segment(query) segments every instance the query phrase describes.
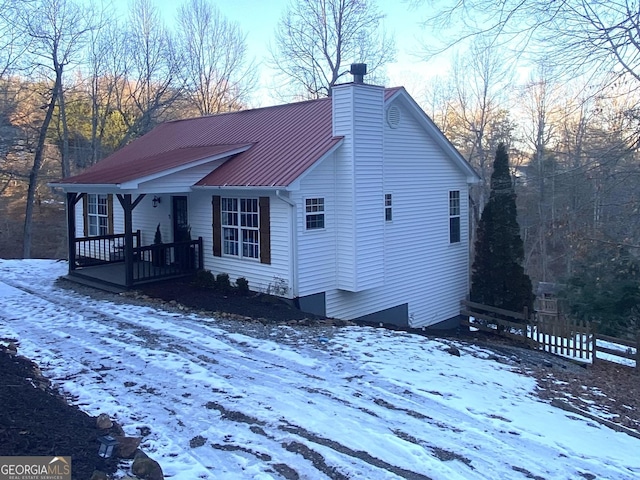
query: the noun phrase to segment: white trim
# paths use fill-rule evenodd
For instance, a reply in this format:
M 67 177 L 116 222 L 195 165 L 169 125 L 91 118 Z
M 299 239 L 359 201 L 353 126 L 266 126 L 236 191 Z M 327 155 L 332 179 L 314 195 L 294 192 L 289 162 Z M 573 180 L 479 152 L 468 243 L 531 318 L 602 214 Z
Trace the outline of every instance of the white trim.
M 92 184 L 58 183 L 52 182 L 47 185 L 53 188 L 60 188 L 67 192 L 96 193 L 112 193 L 116 190 L 125 191 L 129 190 L 132 193 L 158 193 L 157 189 L 146 192 L 139 188 L 140 184 L 146 182 L 154 180 L 191 168 L 199 166 L 244 152 L 253 146 L 253 144 L 249 144 L 244 146 L 215 155 L 206 157 L 196 160 L 162 171 L 122 183 Z M 185 185 L 181 190 L 172 189 L 171 192 L 188 193 L 193 185 Z
M 384 211 L 383 213 L 385 221 L 385 224 L 392 223 L 393 223 L 393 193 L 391 192 L 386 192 L 382 195 L 384 195 Z M 391 219 L 387 219 L 387 210 L 389 210 Z M 387 205 L 387 195 L 389 198 L 389 205 Z
M 449 233 L 449 244 L 451 245 L 463 243 L 461 235 L 462 229 L 461 221 L 462 223 L 461 206 L 461 190 L 448 190 L 448 211 Z M 458 240 L 454 242 L 451 239 L 451 219 L 458 218 L 458 230 L 457 234 Z M 457 214 L 452 214 L 451 211 L 452 204 L 452 200 L 457 200 Z M 457 192 L 457 199 L 452 199 L 452 194 Z
M 324 231 L 326 228 L 326 204 L 325 197 L 313 196 L 304 197 L 304 229 L 305 232 L 309 232 Z M 307 225 L 307 217 L 310 215 L 318 216 L 322 215 L 322 227 L 309 228 Z M 307 211 L 307 200 L 314 200 L 321 201 L 322 210 L 310 211 L 312 212 Z M 316 206 L 320 206 L 320 202 L 317 202 Z M 315 205 L 309 205 L 312 207 Z
M 119 184 L 121 189 L 137 189 L 140 183 L 142 183 L 158 179 L 191 168 L 203 165 L 207 163 L 226 158 L 244 152 L 253 146 L 253 144 L 249 144 L 244 146 L 215 155 L 206 157 L 196 160 L 165 170 Z
M 230 196 L 226 197 L 221 197 L 220 213 L 221 217 L 221 245 L 222 249 L 221 254 L 225 257 L 255 261 L 260 261 L 261 246 L 260 243 L 260 211 L 259 198 L 251 197 L 243 197 Z M 257 236 L 257 252 L 256 256 L 246 255 L 243 254 L 244 249 L 243 234 L 244 230 L 255 232 Z M 237 244 L 238 254 L 225 253 L 225 243 L 224 232 L 225 228 L 236 230 L 238 235 Z M 247 215 L 255 215 L 257 226 L 242 226 L 242 217 L 243 213 Z M 242 200 L 255 202 L 256 211 L 242 211 Z M 231 212 L 236 214 L 236 224 L 225 224 L 224 212 Z M 224 210 L 223 204 L 225 200 L 236 200 L 236 210 Z M 248 242 L 247 245 L 256 245 L 256 243 Z
M 242 191 L 246 190 L 259 191 L 266 191 L 273 192 L 279 190 L 283 190 L 287 191 L 289 189 L 284 186 L 250 186 L 234 185 L 212 186 L 193 185 L 190 190 L 231 190 Z
M 292 182 L 285 189 L 290 191 L 295 190 L 299 190 L 300 186 L 300 182 L 304 180 L 304 178 L 314 171 L 322 162 L 333 154 L 338 148 L 342 146 L 344 142 L 344 138 L 340 138 L 340 140 L 324 154 L 319 158 L 309 167 L 303 172 Z
M 475 170 L 458 151 L 432 120 L 406 91 L 403 86 L 395 92 L 390 98 L 385 101 L 385 104 L 389 105 L 398 99 L 402 99 L 416 119 L 430 135 L 433 139 L 466 176 L 469 184 L 479 183 L 481 179 Z
M 298 280 L 298 244 L 296 236 L 297 234 L 297 204 L 287 196 L 283 196 L 280 189 L 275 191 L 275 196 L 291 207 L 290 212 L 290 225 L 289 223 L 290 231 L 290 277 L 292 285 L 291 287 L 293 298 L 299 297 Z

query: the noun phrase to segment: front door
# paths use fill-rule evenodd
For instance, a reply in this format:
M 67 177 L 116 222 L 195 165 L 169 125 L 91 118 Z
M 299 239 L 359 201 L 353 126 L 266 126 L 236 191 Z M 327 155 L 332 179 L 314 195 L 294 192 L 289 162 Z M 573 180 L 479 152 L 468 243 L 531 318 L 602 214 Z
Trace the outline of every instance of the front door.
M 173 242 L 182 242 L 190 240 L 189 224 L 188 219 L 188 211 L 187 196 L 172 196 L 173 240 Z

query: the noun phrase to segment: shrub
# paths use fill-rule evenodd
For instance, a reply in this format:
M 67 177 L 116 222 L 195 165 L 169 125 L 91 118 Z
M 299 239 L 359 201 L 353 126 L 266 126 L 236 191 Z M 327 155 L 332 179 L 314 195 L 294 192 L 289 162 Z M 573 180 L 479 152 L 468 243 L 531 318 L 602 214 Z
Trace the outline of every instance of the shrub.
M 163 243 L 161 230 L 160 229 L 160 223 L 158 223 L 154 237 L 154 244 L 161 244 Z
M 244 295 L 248 294 L 249 290 L 249 283 L 247 279 L 243 277 L 240 277 L 236 279 L 236 285 L 239 293 L 243 295 Z
M 231 284 L 229 279 L 229 275 L 226 273 L 221 273 L 216 276 L 215 285 L 217 289 L 223 292 L 228 292 L 231 288 Z
M 194 278 L 194 282 L 193 282 L 196 286 L 208 288 L 212 288 L 216 284 L 216 280 L 214 276 L 211 271 L 207 270 L 201 270 L 196 273 Z

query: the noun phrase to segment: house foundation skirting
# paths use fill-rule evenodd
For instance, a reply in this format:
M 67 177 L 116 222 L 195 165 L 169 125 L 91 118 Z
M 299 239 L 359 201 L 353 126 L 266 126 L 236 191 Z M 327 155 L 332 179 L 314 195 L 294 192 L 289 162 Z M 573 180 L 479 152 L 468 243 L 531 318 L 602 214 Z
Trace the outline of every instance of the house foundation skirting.
M 309 313 L 320 316 L 326 316 L 326 299 L 325 292 L 320 292 L 322 293 L 313 294 L 301 297 L 297 297 L 295 300 L 295 306 L 299 309 L 304 312 Z
M 391 325 L 404 328 L 409 327 L 409 307 L 408 302 L 404 304 L 398 305 L 393 307 L 369 314 L 353 319 L 353 321 L 371 324 L 382 324 Z

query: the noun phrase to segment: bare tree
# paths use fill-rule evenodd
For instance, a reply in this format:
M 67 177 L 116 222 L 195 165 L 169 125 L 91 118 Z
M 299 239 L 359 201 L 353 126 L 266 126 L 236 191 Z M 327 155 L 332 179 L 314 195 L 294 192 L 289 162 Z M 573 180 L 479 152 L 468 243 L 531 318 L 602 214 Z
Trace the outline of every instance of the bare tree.
M 15 7 L 15 3 L 9 0 L 2 0 L 0 4 L 0 193 L 5 189 L 13 175 L 5 164 L 14 136 L 9 119 L 16 107 L 14 86 L 20 82 L 13 82 L 10 77 L 20 53 L 24 47 L 24 43 L 20 37 L 17 22 L 17 11 Z
M 93 28 L 90 17 L 86 9 L 82 8 L 71 0 L 41 0 L 34 2 L 26 3 L 20 13 L 20 23 L 25 33 L 31 40 L 28 50 L 32 56 L 34 68 L 42 73 L 52 85 L 44 108 L 46 112 L 40 128 L 34 154 L 34 160 L 29 177 L 24 226 L 23 257 L 29 259 L 31 250 L 32 218 L 38 180 L 38 174 L 42 165 L 47 133 L 56 106 L 63 94 L 63 76 L 65 69 L 73 60 L 83 46 L 86 34 Z M 63 174 L 68 172 L 63 166 Z
M 569 74 L 592 72 L 627 72 L 640 81 L 640 18 L 637 1 L 633 0 L 603 1 L 583 0 L 564 0 L 560 1 L 538 0 L 529 1 L 515 0 L 505 0 L 498 2 L 491 0 L 461 0 L 438 10 L 426 20 L 426 25 L 443 33 L 450 27 L 449 35 L 440 35 L 446 42 L 435 48 L 427 47 L 428 53 L 435 54 L 475 36 L 489 37 L 493 45 L 501 45 L 517 54 L 542 59 L 562 67 L 559 71 Z M 424 0 L 416 0 L 409 3 L 420 5 L 428 3 Z
M 25 39 L 20 29 L 19 20 L 19 8 L 15 1 L 9 0 L 0 0 L 0 79 L 3 79 L 15 69 L 28 44 L 28 39 Z
M 393 39 L 384 32 L 381 25 L 384 17 L 373 0 L 293 0 L 279 22 L 276 33 L 275 49 L 272 53 L 272 64 L 285 78 L 286 84 L 291 85 L 297 93 L 309 98 L 315 98 L 330 95 L 331 88 L 349 70 L 344 67 L 353 62 L 367 63 L 369 72 L 375 74 L 395 57 L 395 47 Z
M 548 247 L 554 240 L 556 217 L 555 186 L 557 163 L 555 152 L 560 121 L 559 116 L 560 97 L 559 86 L 550 80 L 553 76 L 543 64 L 536 75 L 525 85 L 519 98 L 523 114 L 522 128 L 525 145 L 531 153 L 525 172 L 527 188 L 527 195 L 522 198 L 528 200 L 523 207 L 524 211 L 520 218 L 524 233 L 525 251 L 525 264 L 533 275 L 542 281 L 548 281 L 550 257 Z M 536 260 L 535 267 L 532 259 Z
M 480 213 L 488 197 L 492 162 L 498 143 L 504 143 L 510 147 L 513 127 L 506 104 L 508 100 L 503 94 L 512 74 L 493 49 L 480 42 L 474 45 L 465 55 L 457 57 L 453 66 L 451 79 L 453 96 L 450 123 L 447 127 L 449 137 L 480 175 L 483 181 L 476 187 L 473 197 Z
M 127 132 L 121 144 L 148 132 L 159 122 L 166 111 L 181 94 L 181 87 L 178 76 L 178 65 L 173 40 L 161 20 L 158 9 L 154 7 L 150 0 L 135 0 L 132 4 L 127 32 L 127 39 L 125 57 L 126 61 L 123 78 L 117 90 L 117 104 L 123 120 L 127 127 Z
M 107 28 L 103 28 L 93 31 L 87 51 L 87 64 L 89 71 L 89 85 L 87 90 L 91 106 L 90 120 L 91 124 L 90 145 L 90 156 L 84 164 L 88 166 L 96 163 L 103 157 L 105 153 L 109 153 L 109 148 L 104 146 L 108 121 L 118 109 L 118 89 L 125 85 L 126 67 L 126 57 L 127 33 L 118 21 L 111 20 Z M 120 135 L 124 136 L 126 132 L 122 131 Z
M 180 69 L 186 88 L 186 94 L 200 115 L 216 114 L 223 111 L 238 110 L 245 104 L 248 93 L 254 88 L 256 79 L 253 65 L 247 63 L 247 52 L 246 37 L 240 29 L 239 25 L 226 19 L 215 5 L 208 0 L 190 0 L 179 8 L 179 44 L 183 62 Z

